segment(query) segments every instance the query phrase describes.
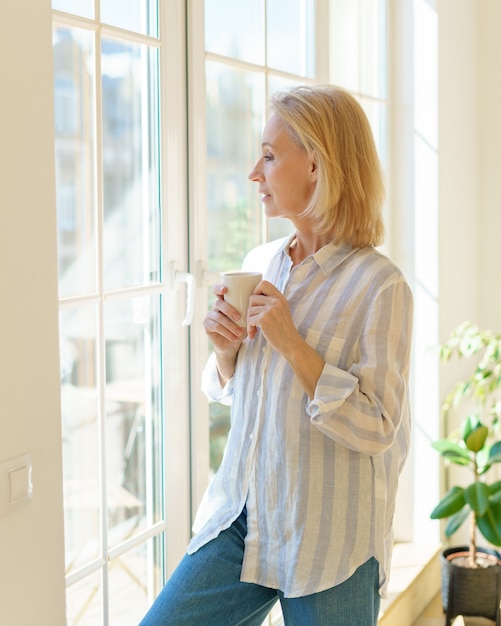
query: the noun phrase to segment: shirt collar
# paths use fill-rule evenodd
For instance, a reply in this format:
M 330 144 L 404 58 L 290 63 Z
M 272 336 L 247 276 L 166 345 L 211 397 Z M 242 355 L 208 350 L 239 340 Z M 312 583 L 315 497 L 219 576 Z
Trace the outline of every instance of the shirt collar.
M 355 252 L 358 248 L 353 248 L 350 243 L 342 243 L 336 244 L 332 243 L 328 243 L 320 249 L 313 255 L 313 259 L 324 273 L 326 275 L 331 272 L 349 256 Z M 296 235 L 293 233 L 283 240 L 282 246 L 280 246 L 275 255 L 283 254 L 290 258 L 289 247 Z

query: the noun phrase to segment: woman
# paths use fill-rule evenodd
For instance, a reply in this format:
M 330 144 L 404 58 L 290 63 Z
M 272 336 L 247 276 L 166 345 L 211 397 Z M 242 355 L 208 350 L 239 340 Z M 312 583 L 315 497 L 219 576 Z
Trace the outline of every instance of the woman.
M 273 114 L 263 131 L 262 154 L 248 178 L 256 182 L 268 217 L 288 217 L 296 232 L 282 241 L 263 245 L 248 255 L 243 268 L 264 270 L 264 278 L 251 296 L 246 330 L 236 325 L 239 315 L 224 299 L 225 288 L 216 286 L 217 300 L 203 323 L 214 349 L 204 374 L 204 390 L 214 400 L 232 403 L 231 429 L 222 464 L 206 493 L 195 520 L 195 534 L 182 561 L 146 617 L 143 626 L 203 624 L 209 626 L 260 625 L 276 600 L 280 600 L 286 626 L 369 626 L 377 623 L 380 595 L 386 591 L 392 543 L 392 521 L 398 477 L 408 450 L 410 430 L 408 392 L 412 314 L 412 298 L 408 285 L 394 264 L 373 248 L 382 242 L 383 179 L 368 121 L 360 106 L 347 92 L 335 87 L 300 87 L 272 98 Z

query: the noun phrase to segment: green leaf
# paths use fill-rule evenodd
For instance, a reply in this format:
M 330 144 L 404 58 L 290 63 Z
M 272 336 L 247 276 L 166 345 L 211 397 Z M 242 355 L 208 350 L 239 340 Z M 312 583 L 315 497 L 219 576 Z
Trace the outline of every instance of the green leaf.
M 445 529 L 445 536 L 449 537 L 456 532 L 465 521 L 469 517 L 471 510 L 468 506 L 464 506 L 461 510 L 452 516 L 448 522 Z
M 497 441 L 499 442 L 494 443 L 491 448 L 489 454 L 489 458 L 488 460 L 489 464 L 498 463 L 496 462 L 501 462 L 501 442 Z
M 466 445 L 468 449 L 474 452 L 477 452 L 482 449 L 484 445 L 488 435 L 488 427 L 480 424 L 472 430 L 464 440 Z
M 442 439 L 431 443 L 432 447 L 438 451 L 443 457 L 459 465 L 468 465 L 470 462 L 470 456 L 468 452 L 458 444 L 447 439 Z
M 500 480 L 493 483 L 489 486 L 489 492 L 491 496 L 499 492 L 501 492 L 501 480 Z
M 476 458 L 478 469 L 479 474 L 483 474 L 490 469 L 491 465 L 489 459 L 490 447 L 486 445 L 476 454 Z
M 465 499 L 477 516 L 483 516 L 489 508 L 489 487 L 484 483 L 480 482 L 476 482 L 465 488 L 464 495 Z
M 497 546 L 501 546 L 501 504 L 491 504 L 486 513 L 481 517 L 477 519 L 478 529 L 488 542 Z
M 430 516 L 433 519 L 439 519 L 450 516 L 462 509 L 465 503 L 464 489 L 454 485 L 447 493 L 444 497 L 434 509 Z
M 479 419 L 476 414 L 471 414 L 466 417 L 462 423 L 461 430 L 461 436 L 463 440 L 466 440 L 471 433 L 481 424 Z

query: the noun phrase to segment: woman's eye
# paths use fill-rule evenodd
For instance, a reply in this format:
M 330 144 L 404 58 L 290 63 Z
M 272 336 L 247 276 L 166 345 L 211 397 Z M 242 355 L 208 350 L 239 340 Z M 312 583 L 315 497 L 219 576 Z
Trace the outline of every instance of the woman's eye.
M 266 161 L 271 161 L 273 157 L 270 155 L 263 155 L 263 159 Z

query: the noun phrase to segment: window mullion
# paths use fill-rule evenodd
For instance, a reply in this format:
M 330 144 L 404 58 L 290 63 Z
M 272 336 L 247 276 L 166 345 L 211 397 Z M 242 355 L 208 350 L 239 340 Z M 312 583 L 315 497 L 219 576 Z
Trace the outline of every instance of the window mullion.
M 106 453 L 106 399 L 105 395 L 106 367 L 106 342 L 104 322 L 105 310 L 104 269 L 104 192 L 103 169 L 103 108 L 102 85 L 102 32 L 99 26 L 95 31 L 95 129 L 95 164 L 96 196 L 95 200 L 96 214 L 96 245 L 97 263 L 95 264 L 97 273 L 96 280 L 98 297 L 97 314 L 97 374 L 98 396 L 99 450 L 98 456 L 99 460 L 100 528 L 100 546 L 103 563 L 101 579 L 102 584 L 103 612 L 103 623 L 108 626 L 109 614 L 109 599 L 108 552 L 109 548 L 108 525 L 108 505 L 107 482 Z M 96 16 L 99 17 L 99 0 L 96 3 Z

